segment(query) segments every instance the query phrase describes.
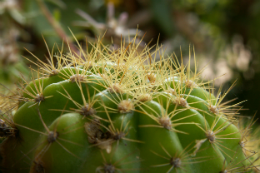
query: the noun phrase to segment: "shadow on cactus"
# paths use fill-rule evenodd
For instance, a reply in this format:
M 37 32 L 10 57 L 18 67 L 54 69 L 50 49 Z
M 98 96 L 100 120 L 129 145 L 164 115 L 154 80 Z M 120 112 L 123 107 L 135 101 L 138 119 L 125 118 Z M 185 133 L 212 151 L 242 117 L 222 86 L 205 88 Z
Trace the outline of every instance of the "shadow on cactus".
M 104 173 L 133 172 L 200 173 L 257 172 L 258 168 L 257 162 L 258 158 L 257 151 L 246 144 L 253 138 L 250 134 L 251 125 L 240 128 L 238 116 L 241 103 L 231 105 L 230 101 L 222 103 L 226 93 L 214 95 L 214 80 L 204 83 L 199 80 L 200 71 L 191 72 L 189 64 L 185 65 L 174 56 L 168 58 L 158 47 L 153 54 L 148 47 L 140 51 L 137 44 L 122 44 L 121 48 L 112 51 L 99 40 L 87 54 L 79 45 L 78 54 L 71 52 L 65 55 L 60 51 L 58 55 L 54 56 L 50 53 L 47 64 L 36 57 L 34 64 L 38 66 L 37 70 L 32 72 L 32 81 L 26 81 L 16 89 L 19 94 L 11 93 L 1 97 L 1 110 L 0 133 L 4 140 L 1 144 L 1 171 L 6 172 L 29 172 L 36 173 L 51 172 L 55 173 L 60 172 L 97 172 Z M 156 62 L 152 57 L 159 52 L 160 60 Z

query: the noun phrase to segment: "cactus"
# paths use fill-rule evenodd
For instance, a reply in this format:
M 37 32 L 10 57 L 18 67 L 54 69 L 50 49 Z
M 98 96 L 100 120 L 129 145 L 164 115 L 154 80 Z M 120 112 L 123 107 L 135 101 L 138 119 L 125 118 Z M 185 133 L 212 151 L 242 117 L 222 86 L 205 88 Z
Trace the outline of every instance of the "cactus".
M 196 68 L 192 73 L 190 62 L 186 66 L 175 57 L 166 57 L 158 47 L 153 54 L 148 48 L 140 50 L 136 44 L 123 45 L 117 50 L 110 50 L 99 41 L 90 52 L 85 53 L 79 44 L 79 54 L 69 53 L 65 55 L 61 52 L 57 56 L 50 55 L 49 64 L 38 59 L 34 62 L 39 68 L 32 72 L 32 80 L 23 82 L 17 89 L 17 94 L 13 93 L 3 97 L 10 100 L 3 103 L 1 109 L 6 110 L 0 122 L 0 135 L 5 138 L 1 145 L 1 168 L 3 172 L 29 172 L 34 173 L 53 172 L 74 173 L 93 172 L 107 173 L 126 172 L 142 172 L 156 173 L 160 172 L 217 173 L 240 172 L 256 172 L 258 168 L 255 164 L 257 151 L 247 150 L 247 138 L 250 128 L 241 128 L 237 117 L 240 103 L 229 105 L 231 101 L 223 102 L 225 96 L 229 90 L 223 94 L 219 91 L 215 97 L 213 81 L 203 83 L 199 78 L 200 73 Z M 152 57 L 160 52 L 160 61 L 154 61 Z

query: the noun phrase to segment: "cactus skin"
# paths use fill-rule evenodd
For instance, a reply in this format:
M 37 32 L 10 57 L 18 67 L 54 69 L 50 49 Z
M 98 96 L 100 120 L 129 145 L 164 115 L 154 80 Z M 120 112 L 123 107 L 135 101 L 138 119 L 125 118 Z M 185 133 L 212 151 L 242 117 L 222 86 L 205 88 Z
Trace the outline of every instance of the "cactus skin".
M 3 172 L 55 173 L 59 172 L 68 173 L 98 172 L 102 173 L 131 172 L 142 172 L 156 173 L 160 172 L 195 173 L 255 172 L 254 161 L 248 153 L 244 152 L 246 137 L 242 135 L 244 131 L 237 127 L 236 113 L 231 112 L 236 109 L 237 104 L 229 106 L 220 103 L 224 97 L 219 94 L 215 97 L 210 90 L 198 80 L 198 73 L 190 74 L 190 64 L 185 68 L 183 64 L 178 64 L 176 59 L 162 59 L 158 62 L 151 62 L 148 49 L 138 53 L 134 45 L 123 46 L 117 51 L 110 51 L 99 42 L 92 51 L 86 55 L 80 47 L 80 51 L 87 61 L 83 61 L 70 54 L 65 58 L 61 56 L 57 57 L 59 65 L 55 68 L 54 64 L 39 63 L 40 70 L 46 74 L 29 82 L 22 90 L 22 94 L 19 99 L 19 107 L 10 118 L 3 117 L 7 123 L 1 126 L 1 134 L 4 130 L 8 125 L 14 134 L 8 135 L 1 145 L 2 162 L 1 167 Z M 66 67 L 60 66 L 63 60 Z M 150 65 L 144 65 L 148 60 Z

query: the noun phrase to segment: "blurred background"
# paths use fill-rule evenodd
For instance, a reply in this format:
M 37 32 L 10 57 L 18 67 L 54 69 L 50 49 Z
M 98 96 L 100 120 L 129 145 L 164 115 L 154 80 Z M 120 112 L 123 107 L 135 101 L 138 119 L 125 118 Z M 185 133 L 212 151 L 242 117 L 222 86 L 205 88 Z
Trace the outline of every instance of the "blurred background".
M 58 51 L 56 46 L 61 47 L 63 42 L 67 42 L 72 50 L 76 49 L 72 33 L 83 46 L 87 42 L 95 42 L 98 37 L 106 33 L 104 40 L 105 44 L 110 44 L 113 39 L 112 47 L 116 48 L 123 36 L 135 36 L 138 27 L 138 33 L 143 40 L 142 46 L 148 44 L 152 46 L 158 42 L 169 56 L 174 52 L 180 58 L 181 50 L 185 62 L 189 58 L 189 46 L 194 46 L 198 63 L 198 69 L 206 68 L 202 73 L 203 80 L 207 81 L 218 77 L 214 83 L 215 87 L 221 87 L 226 91 L 236 80 L 236 86 L 226 95 L 226 100 L 237 98 L 236 102 L 248 100 L 242 104 L 245 111 L 241 111 L 241 115 L 254 115 L 260 108 L 260 10 L 260 0 L 185 0 L 179 1 L 163 0 L 44 0 L 0 0 L 0 83 L 10 88 L 16 83 L 21 73 L 27 78 L 30 72 L 29 67 L 34 65 L 23 57 L 36 60 L 28 51 L 44 61 L 48 53 L 43 38 L 51 50 Z M 260 113 L 256 113 L 256 117 L 260 117 Z

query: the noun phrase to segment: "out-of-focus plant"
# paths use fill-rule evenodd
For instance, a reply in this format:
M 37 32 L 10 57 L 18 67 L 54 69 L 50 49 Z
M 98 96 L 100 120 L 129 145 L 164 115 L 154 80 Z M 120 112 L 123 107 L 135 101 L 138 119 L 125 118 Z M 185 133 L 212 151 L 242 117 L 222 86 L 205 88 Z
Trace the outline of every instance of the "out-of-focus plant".
M 215 86 L 221 86 L 227 83 L 228 82 L 233 81 L 238 78 L 242 74 L 244 78 L 249 80 L 253 78 L 254 76 L 254 70 L 250 62 L 251 62 L 252 58 L 251 51 L 247 48 L 245 46 L 242 41 L 241 37 L 235 37 L 232 42 L 231 44 L 226 45 L 223 49 L 219 49 L 219 53 L 213 54 L 214 55 L 204 54 L 199 54 L 198 56 L 198 60 L 201 64 L 199 68 L 201 69 L 207 66 L 203 72 L 202 73 L 203 78 L 204 76 L 204 80 L 212 80 L 212 78 L 214 78 L 218 77 L 215 81 Z
M 119 15 L 118 19 L 115 18 L 115 13 L 114 4 L 108 2 L 107 7 L 107 19 L 105 23 L 100 23 L 96 21 L 89 15 L 83 11 L 79 9 L 78 8 L 76 12 L 87 21 L 83 21 L 85 22 L 80 21 L 79 20 L 78 25 L 84 26 L 88 28 L 92 28 L 93 31 L 96 36 L 100 35 L 104 35 L 104 39 L 106 39 L 109 43 L 111 38 L 112 40 L 113 38 L 113 43 L 119 45 L 120 45 L 121 40 L 127 37 L 134 38 L 137 34 L 140 36 L 144 34 L 140 31 L 138 33 L 137 29 L 128 29 L 126 25 L 127 23 L 128 17 L 128 13 L 124 12 Z
M 96 42 L 97 37 L 103 36 L 103 40 L 104 44 L 111 43 L 111 40 L 113 40 L 113 48 L 117 48 L 123 37 L 131 37 L 137 34 L 142 35 L 142 34 L 139 30 L 138 33 L 135 25 L 134 29 L 128 29 L 127 25 L 128 14 L 124 12 L 118 14 L 119 18 L 115 17 L 117 14 L 115 16 L 114 2 L 108 1 L 95 1 L 91 0 L 83 3 L 83 2 L 79 0 L 73 1 L 68 0 L 50 1 L 38 0 L 36 1 L 24 0 L 24 9 L 28 15 L 28 19 L 33 31 L 38 35 L 38 38 L 42 34 L 46 41 L 48 45 L 54 45 L 54 43 L 59 45 L 63 42 L 67 42 L 72 52 L 78 51 L 73 43 L 74 37 L 80 42 L 84 44 L 86 40 L 89 42 Z M 116 6 L 121 3 L 116 2 Z
M 18 41 L 22 34 L 24 34 L 23 37 L 27 36 L 22 32 L 24 32 L 22 27 L 25 23 L 25 19 L 23 15 L 20 10 L 19 6 L 18 1 L 14 0 L 5 0 L 0 2 L 0 83 L 3 83 L 7 85 L 18 79 L 21 72 L 26 75 L 28 71 L 25 65 L 21 60 L 20 50 L 21 46 L 19 41 Z

